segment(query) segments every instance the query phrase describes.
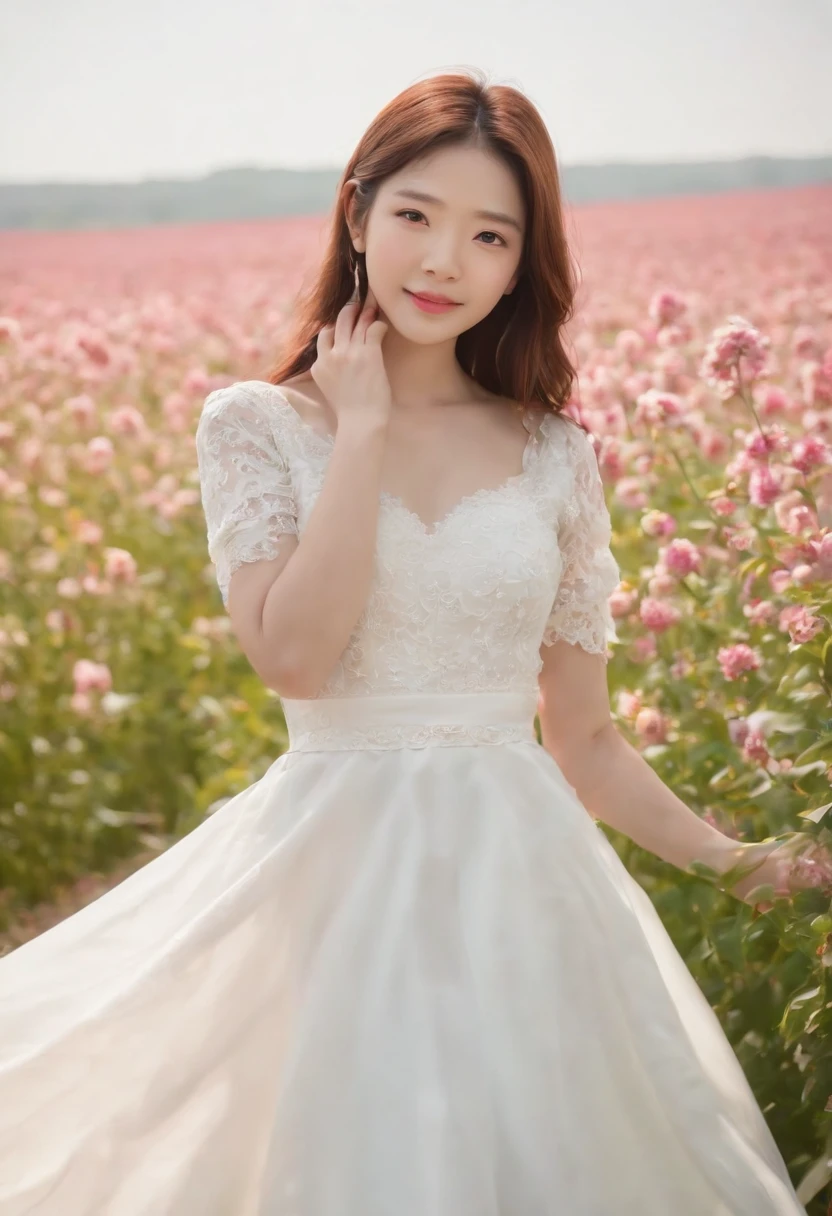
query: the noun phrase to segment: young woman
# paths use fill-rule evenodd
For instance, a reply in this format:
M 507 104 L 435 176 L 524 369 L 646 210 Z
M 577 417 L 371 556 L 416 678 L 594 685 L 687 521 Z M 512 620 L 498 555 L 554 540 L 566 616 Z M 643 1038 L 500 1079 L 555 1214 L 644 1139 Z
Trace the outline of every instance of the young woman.
M 792 843 L 737 846 L 683 805 L 616 731 L 610 717 L 605 662 L 614 631 L 606 600 L 620 580 L 595 452 L 588 435 L 564 413 L 574 376 L 561 336 L 575 295 L 552 145 L 538 111 L 516 90 L 455 73 L 423 80 L 392 101 L 371 124 L 345 169 L 323 265 L 270 380 L 237 382 L 208 396 L 196 435 L 209 550 L 237 639 L 255 670 L 281 697 L 291 742 L 264 775 L 167 852 L 94 903 L 0 962 L 0 1216 L 668 1216 L 791 1216 L 804 1211 L 734 1052 L 651 904 L 594 820 L 610 823 L 681 869 L 698 859 L 726 874 L 743 850 L 759 868 L 732 889 L 750 901 Z

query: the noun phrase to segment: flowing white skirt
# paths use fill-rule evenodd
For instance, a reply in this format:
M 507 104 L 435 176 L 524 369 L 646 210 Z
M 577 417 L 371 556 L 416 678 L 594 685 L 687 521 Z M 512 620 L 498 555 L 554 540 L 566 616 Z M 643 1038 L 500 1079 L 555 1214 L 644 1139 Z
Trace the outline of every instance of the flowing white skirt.
M 735 1054 L 648 899 L 532 731 L 533 704 L 526 739 L 504 743 L 315 750 L 314 731 L 183 840 L 87 907 L 0 961 L 0 1216 L 608 1216 L 793 1216 L 804 1212 Z M 408 698 L 410 716 L 448 717 L 449 698 Z M 508 693 L 486 698 L 491 716 L 517 703 Z M 476 712 L 461 699 L 455 714 L 464 722 Z

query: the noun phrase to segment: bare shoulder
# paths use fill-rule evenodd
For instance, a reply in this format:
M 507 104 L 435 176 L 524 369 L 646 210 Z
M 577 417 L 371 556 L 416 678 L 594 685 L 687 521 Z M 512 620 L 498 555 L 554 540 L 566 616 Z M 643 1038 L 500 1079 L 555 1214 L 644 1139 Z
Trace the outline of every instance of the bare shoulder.
M 337 420 L 310 373 L 305 371 L 276 385 L 281 391 L 290 405 L 304 422 L 317 431 L 327 433 L 334 433 L 337 426 Z

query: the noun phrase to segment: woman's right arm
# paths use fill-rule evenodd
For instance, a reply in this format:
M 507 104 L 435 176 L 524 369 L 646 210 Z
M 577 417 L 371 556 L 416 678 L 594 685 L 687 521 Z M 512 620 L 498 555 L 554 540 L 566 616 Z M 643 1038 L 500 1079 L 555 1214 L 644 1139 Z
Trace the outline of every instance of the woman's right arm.
M 260 570 L 242 568 L 234 578 L 268 579 L 254 654 L 248 656 L 266 683 L 281 695 L 289 697 L 313 697 L 337 663 L 367 602 L 373 571 L 379 507 L 379 490 L 387 427 L 385 416 L 368 414 L 361 418 L 340 421 L 325 479 L 302 536 L 283 539 L 289 554 L 261 564 Z M 246 590 L 239 586 L 240 597 L 248 598 Z M 233 616 L 233 602 L 231 590 L 228 599 Z
M 281 539 L 278 557 L 237 572 L 233 592 L 229 587 L 229 611 L 241 617 L 238 636 L 258 674 L 283 697 L 313 697 L 321 688 L 345 649 L 367 601 L 373 573 L 379 507 L 381 474 L 392 396 L 382 356 L 382 341 L 389 326 L 379 318 L 375 299 L 370 292 L 362 310 L 356 300 L 344 306 L 333 325 L 325 326 L 317 337 L 317 360 L 309 370 L 337 417 L 335 441 L 322 486 L 301 539 L 296 536 Z

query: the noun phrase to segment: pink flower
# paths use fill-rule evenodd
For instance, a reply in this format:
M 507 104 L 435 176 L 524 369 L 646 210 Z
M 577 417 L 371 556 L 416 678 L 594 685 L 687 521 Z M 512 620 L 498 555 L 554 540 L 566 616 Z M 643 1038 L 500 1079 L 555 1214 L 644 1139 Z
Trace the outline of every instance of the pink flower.
M 81 394 L 67 399 L 64 403 L 64 409 L 70 416 L 77 426 L 89 426 L 94 420 L 96 416 L 96 404 L 88 394 Z
M 783 569 L 779 569 L 771 572 L 768 580 L 773 593 L 780 596 L 791 584 L 791 571 Z
M 626 507 L 640 509 L 647 505 L 648 499 L 644 489 L 644 483 L 642 478 L 630 477 L 620 479 L 616 482 L 613 493 L 616 500 Z
M 758 412 L 765 417 L 788 412 L 790 403 L 786 394 L 782 388 L 773 385 L 762 387 L 756 395 Z
M 785 623 L 792 641 L 799 644 L 807 643 L 823 630 L 825 621 L 803 606 L 797 606 L 797 611 L 791 615 Z
M 742 746 L 743 755 L 745 759 L 765 765 L 769 762 L 770 756 L 764 736 L 759 729 L 751 729 L 747 733 Z
M 614 619 L 623 619 L 633 610 L 638 598 L 638 594 L 635 589 L 627 590 L 619 588 L 614 591 L 609 598 L 608 603 L 611 614 Z
M 699 570 L 701 563 L 701 554 L 698 548 L 690 540 L 683 538 L 677 538 L 661 550 L 660 556 L 665 567 L 673 573 L 683 577 L 692 572 Z
M 661 289 L 654 294 L 648 306 L 648 313 L 657 328 L 670 325 L 686 315 L 688 308 L 688 304 L 686 300 L 681 294 L 670 289 Z
M 793 466 L 803 473 L 808 473 L 812 468 L 830 463 L 830 450 L 821 438 L 809 436 L 796 440 L 791 448 L 790 461 Z
M 657 510 L 648 510 L 642 517 L 640 523 L 643 531 L 647 536 L 656 537 L 669 535 L 676 531 L 676 522 L 673 516 L 665 512 Z
M 630 329 L 624 329 L 617 333 L 614 346 L 617 352 L 628 362 L 633 362 L 644 352 L 645 342 L 643 338 L 637 331 Z
M 84 695 L 93 690 L 105 692 L 112 688 L 112 676 L 107 665 L 80 658 L 74 665 L 73 672 L 74 690 L 76 694 Z
M 764 373 L 771 341 L 742 316 L 734 315 L 728 318 L 728 322 L 714 331 L 710 339 L 700 366 L 700 374 L 705 381 L 722 399 L 727 400 L 739 390 L 741 380 L 745 384 Z
M 641 739 L 649 743 L 658 743 L 663 742 L 667 739 L 668 723 L 659 710 L 651 707 L 644 707 L 638 713 L 635 720 L 635 730 Z
M 659 425 L 672 418 L 678 418 L 684 414 L 684 403 L 678 395 L 657 389 L 651 388 L 638 397 L 634 414 L 635 421 Z
M 822 361 L 811 361 L 805 364 L 801 373 L 801 381 L 803 390 L 807 403 L 811 406 L 832 404 L 832 347 L 826 353 Z
M 782 492 L 782 481 L 766 466 L 758 466 L 751 470 L 749 477 L 749 495 L 751 503 L 756 506 L 764 507 L 773 504 Z
M 733 645 L 719 648 L 717 657 L 726 680 L 735 680 L 744 672 L 756 670 L 761 666 L 762 660 L 760 654 L 745 643 L 738 643 Z
M 664 601 L 651 597 L 645 597 L 640 606 L 640 619 L 647 629 L 654 633 L 660 633 L 674 625 L 681 619 L 681 612 L 674 606 Z
M 616 701 L 616 711 L 619 716 L 630 719 L 634 719 L 642 708 L 641 695 L 641 691 L 630 692 L 626 690 L 619 690 Z
M 126 550 L 120 548 L 110 547 L 105 552 L 105 558 L 104 577 L 109 580 L 130 584 L 136 583 L 137 565 L 134 557 Z
M 745 441 L 745 450 L 753 458 L 757 460 L 767 460 L 770 454 L 788 450 L 792 442 L 791 438 L 780 425 L 776 424 L 767 428 L 762 432 L 754 431 L 747 435 Z
M 114 448 L 110 439 L 105 436 L 97 436 L 88 441 L 84 466 L 87 472 L 94 474 L 102 473 L 111 466 L 114 455 Z
M 719 496 L 711 500 L 711 505 L 716 514 L 721 517 L 725 517 L 729 516 L 735 512 L 737 508 L 737 503 L 733 500 L 725 496 Z
M 727 723 L 729 735 L 732 742 L 736 746 L 742 747 L 750 732 L 751 728 L 746 718 L 737 718 L 735 719 L 729 719 Z
M 109 415 L 107 420 L 111 431 L 115 434 L 130 437 L 144 435 L 147 429 L 143 415 L 135 407 L 128 405 L 123 405 L 112 411 Z
M 743 606 L 743 613 L 752 624 L 765 624 L 771 622 L 777 614 L 777 610 L 772 602 L 768 600 L 755 600 L 750 603 Z

